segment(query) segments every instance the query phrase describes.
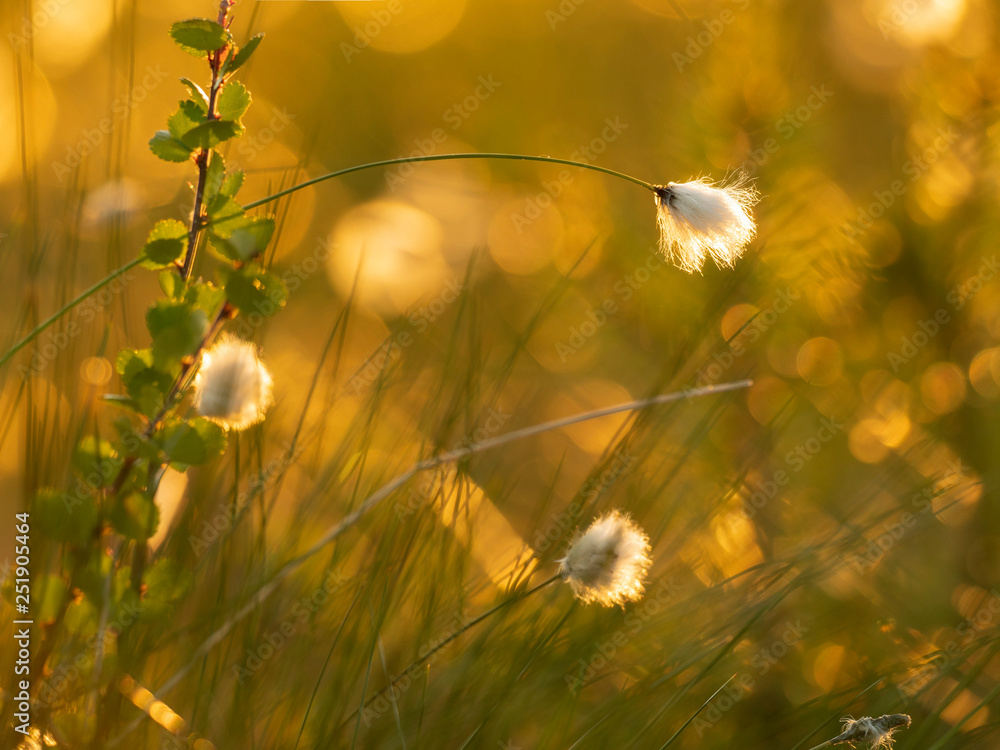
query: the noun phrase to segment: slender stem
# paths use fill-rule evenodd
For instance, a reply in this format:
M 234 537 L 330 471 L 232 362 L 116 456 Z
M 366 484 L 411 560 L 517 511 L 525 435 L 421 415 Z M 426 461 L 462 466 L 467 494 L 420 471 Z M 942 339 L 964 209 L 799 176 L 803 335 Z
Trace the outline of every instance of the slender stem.
M 16 344 L 0 358 L 0 368 L 22 349 L 56 321 L 72 309 L 96 292 L 132 269 L 142 262 L 142 258 L 135 258 L 94 284 L 74 299 L 65 305 L 43 322 L 37 326 L 26 336 Z
M 659 750 L 665 750 L 684 730 L 711 702 L 737 675 L 735 673 L 724 683 L 708 698 L 700 706 L 673 734 L 664 744 L 660 746 Z
M 517 160 L 562 164 L 599 172 L 625 180 L 653 191 L 656 187 L 655 185 L 620 172 L 588 163 L 550 157 L 500 153 L 459 153 L 403 157 L 372 162 L 339 170 L 316 177 L 285 189 L 266 197 L 244 205 L 244 209 L 248 210 L 323 181 L 364 170 L 407 163 L 472 159 Z
M 194 353 L 190 356 L 190 360 L 182 361 L 181 370 L 164 399 L 164 403 L 153 419 L 149 421 L 142 433 L 144 438 L 150 438 L 173 406 L 176 399 L 182 393 L 201 354 L 217 333 L 231 309 L 225 302 L 200 341 Z M 132 455 L 125 457 L 117 476 L 111 486 L 110 492 L 112 497 L 117 496 L 138 458 L 137 456 Z
M 198 170 L 198 180 L 195 193 L 195 197 L 188 237 L 188 245 L 181 271 L 181 278 L 186 282 L 191 274 L 197 250 L 197 244 L 200 232 L 204 224 L 201 214 L 209 160 L 211 156 L 211 148 L 201 148 L 195 160 Z M 209 121 L 218 119 L 215 110 L 218 93 L 222 84 L 222 78 L 219 73 L 224 48 L 208 54 L 212 75 L 206 119 Z M 225 13 L 228 9 L 227 0 L 223 0 L 220 10 L 220 24 L 224 23 Z

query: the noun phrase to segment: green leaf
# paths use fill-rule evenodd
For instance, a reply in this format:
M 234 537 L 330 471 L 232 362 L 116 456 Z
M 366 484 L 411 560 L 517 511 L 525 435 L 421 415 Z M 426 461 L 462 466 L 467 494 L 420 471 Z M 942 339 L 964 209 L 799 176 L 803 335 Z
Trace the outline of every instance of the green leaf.
M 110 515 L 111 523 L 117 532 L 131 539 L 145 540 L 153 536 L 159 524 L 159 511 L 153 500 L 138 492 L 131 492 L 117 499 L 113 506 Z
M 130 379 L 127 386 L 127 390 L 140 412 L 150 418 L 154 417 L 164 405 L 166 396 L 174 383 L 174 377 L 157 368 L 149 367 L 134 374 Z
M 204 310 L 198 309 L 189 303 L 161 300 L 148 310 L 146 316 L 147 326 L 153 338 L 152 349 L 154 366 L 164 369 L 196 351 L 205 333 L 208 323 L 208 317 Z
M 186 252 L 188 240 L 188 228 L 181 222 L 175 219 L 166 219 L 158 222 L 151 231 L 141 252 L 142 262 L 143 267 L 154 269 L 168 266 L 181 259 Z
M 90 541 L 90 537 L 98 522 L 98 509 L 94 499 L 90 494 L 80 493 L 71 494 L 50 488 L 41 488 L 35 495 L 31 509 L 33 525 L 41 534 L 59 542 L 68 542 L 84 546 Z
M 250 105 L 252 99 L 250 94 L 242 83 L 235 81 L 231 81 L 224 86 L 218 99 L 217 108 L 219 116 L 223 120 L 239 121 Z
M 186 133 L 182 139 L 184 144 L 192 149 L 203 148 L 211 148 L 223 142 L 238 136 L 244 131 L 238 123 L 227 120 L 212 120 L 198 125 Z
M 184 293 L 184 284 L 178 273 L 172 269 L 168 269 L 161 272 L 158 276 L 158 281 L 161 289 L 169 298 L 178 299 L 182 297 Z
M 185 77 L 181 77 L 180 80 L 190 91 L 194 100 L 199 104 L 201 111 L 203 115 L 207 113 L 209 102 L 208 96 L 202 88 L 196 83 Z
M 139 412 L 151 417 L 157 413 L 163 404 L 165 396 L 172 386 L 174 378 L 171 374 L 152 368 L 153 358 L 151 349 L 139 350 L 123 349 L 116 359 L 116 368 L 120 375 L 124 386 Z M 131 439 L 136 438 L 132 434 Z
M 109 442 L 89 435 L 83 438 L 77 446 L 74 452 L 72 462 L 74 469 L 79 472 L 89 486 L 93 488 L 110 486 L 116 477 L 122 465 L 122 460 Z
M 259 33 L 246 42 L 239 50 L 235 56 L 227 71 L 229 73 L 234 72 L 245 64 L 251 56 L 264 37 L 264 33 Z
M 244 217 L 238 223 L 234 220 L 227 223 L 226 228 L 231 230 L 229 237 L 209 236 L 213 246 L 223 255 L 233 260 L 246 261 L 258 256 L 265 250 L 275 230 L 275 223 L 272 217 Z
M 209 282 L 191 283 L 184 297 L 187 302 L 204 311 L 210 317 L 215 315 L 226 299 L 225 291 Z
M 203 197 L 203 204 L 207 205 L 213 202 L 221 189 L 225 176 L 225 163 L 223 155 L 213 149 L 210 153 L 210 158 L 207 169 Z
M 118 394 L 104 393 L 101 398 L 105 402 L 115 406 L 137 412 L 141 411 L 137 402 L 129 396 Z
M 127 451 L 129 455 L 137 456 L 140 460 L 136 465 L 135 475 L 141 475 L 141 460 L 145 459 L 152 464 L 162 464 L 159 448 L 148 439 L 142 430 L 138 430 L 129 417 L 121 416 L 113 419 L 113 424 L 119 435 L 119 442 Z M 170 388 L 169 384 L 162 390 L 163 394 Z M 139 378 L 145 377 L 140 373 Z
M 222 454 L 227 446 L 227 437 L 223 428 L 207 419 L 200 417 L 187 421 L 177 419 L 168 421 L 154 436 L 154 441 L 162 448 L 170 463 L 188 465 L 199 465 L 211 460 Z
M 235 198 L 243 183 L 245 176 L 243 170 L 235 170 L 226 177 L 220 189 L 220 194 L 230 198 Z
M 152 355 L 149 349 L 140 350 L 126 349 L 122 349 L 118 354 L 116 358 L 116 370 L 122 378 L 123 383 L 127 385 L 129 379 L 142 369 L 152 366 Z
M 223 237 L 228 237 L 234 229 L 246 225 L 245 212 L 241 205 L 227 195 L 221 193 L 207 206 L 208 226 L 210 232 Z
M 182 599 L 190 590 L 193 584 L 193 576 L 175 560 L 163 557 L 146 570 L 143 576 L 143 592 L 140 610 L 140 619 L 146 621 L 160 620 L 170 615 L 176 603 Z
M 167 121 L 169 133 L 177 139 L 181 139 L 191 130 L 204 122 L 205 111 L 202 110 L 195 101 L 189 100 L 180 101 L 178 111 L 169 117 Z
M 193 149 L 174 137 L 169 131 L 158 131 L 149 142 L 149 146 L 153 154 L 165 161 L 178 163 L 183 162 L 189 159 Z
M 288 293 L 285 283 L 278 277 L 254 264 L 238 269 L 227 268 L 224 272 L 226 276 L 225 291 L 228 301 L 245 315 L 255 312 L 265 316 L 272 315 L 285 305 Z
M 205 53 L 215 51 L 229 44 L 231 40 L 231 36 L 222 26 L 215 22 L 207 19 L 191 19 L 174 23 L 170 29 L 170 35 L 180 47 L 191 54 L 200 57 L 204 57 Z

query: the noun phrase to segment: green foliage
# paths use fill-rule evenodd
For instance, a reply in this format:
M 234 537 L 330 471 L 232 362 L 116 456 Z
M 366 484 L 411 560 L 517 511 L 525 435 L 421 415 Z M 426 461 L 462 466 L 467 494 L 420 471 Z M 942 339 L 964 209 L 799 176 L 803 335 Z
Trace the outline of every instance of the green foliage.
M 185 301 L 196 308 L 204 311 L 207 316 L 214 316 L 226 300 L 225 290 L 216 286 L 210 282 L 197 282 L 189 285 L 184 296 Z
M 216 458 L 224 452 L 227 444 L 227 437 L 223 428 L 211 421 L 202 417 L 196 417 L 190 420 L 176 419 L 167 419 L 153 437 L 154 442 L 163 450 L 167 461 L 180 467 L 203 464 Z
M 204 57 L 205 53 L 215 51 L 231 43 L 231 36 L 224 28 L 214 21 L 196 18 L 174 23 L 170 29 L 170 35 L 179 46 L 190 54 L 199 57 Z
M 187 595 L 193 584 L 193 575 L 174 559 L 163 558 L 150 567 L 143 575 L 144 592 L 142 597 L 140 619 L 151 622 L 159 620 L 170 615 L 177 603 Z
M 88 543 L 99 519 L 99 511 L 94 497 L 90 493 L 76 496 L 51 488 L 42 488 L 36 493 L 31 508 L 33 522 L 38 532 L 56 541 L 84 545 Z
M 74 451 L 73 460 L 73 468 L 87 481 L 89 486 L 96 488 L 110 485 L 122 465 L 122 460 L 109 442 L 88 434 L 81 440 Z
M 228 237 L 234 229 L 241 225 L 245 212 L 241 205 L 231 197 L 221 192 L 211 202 L 206 205 L 206 212 L 208 220 L 207 227 L 211 235 Z
M 245 176 L 243 170 L 235 170 L 227 175 L 221 187 L 219 192 L 223 195 L 229 198 L 234 198 L 237 194 L 242 186 Z
M 186 290 L 183 282 L 178 273 L 173 270 L 166 270 L 158 274 L 158 282 L 162 291 L 171 299 L 182 299 Z
M 193 129 L 204 122 L 207 114 L 207 107 L 189 99 L 180 102 L 178 110 L 168 118 L 167 123 L 170 134 L 179 140 L 183 140 L 185 135 Z
M 281 279 L 273 274 L 264 270 L 255 262 L 236 269 L 226 268 L 221 269 L 225 285 L 225 294 L 231 304 L 241 312 L 247 314 L 255 312 L 268 316 L 272 315 L 284 306 L 288 293 L 287 287 Z
M 207 169 L 204 188 L 203 200 L 205 204 L 211 204 L 219 193 L 226 179 L 226 173 L 225 162 L 222 154 L 214 150 L 211 152 Z
M 251 96 L 243 84 L 236 81 L 230 81 L 225 86 L 219 96 L 217 107 L 219 116 L 224 120 L 230 120 L 238 122 L 248 109 L 251 103 Z
M 212 79 L 204 86 L 187 77 L 179 79 L 187 93 L 149 142 L 150 152 L 163 161 L 189 164 L 198 171 L 190 179 L 195 198 L 190 220 L 160 219 L 149 232 L 136 260 L 141 268 L 155 270 L 162 297 L 151 302 L 144 315 L 150 343 L 146 348 L 122 348 L 113 361 L 124 394 L 106 394 L 103 400 L 128 411 L 110 418 L 116 434 L 112 440 L 87 432 L 72 452 L 72 492 L 46 486 L 36 491 L 30 506 L 32 531 L 47 544 L 68 545 L 42 558 L 55 572 L 33 573 L 32 615 L 39 623 L 52 621 L 53 629 L 44 639 L 55 646 L 42 668 L 59 680 L 70 670 L 49 716 L 48 730 L 67 747 L 90 745 L 98 739 L 96 733 L 122 665 L 141 665 L 148 643 L 125 635 L 135 621 L 147 624 L 143 636 L 170 625 L 170 617 L 193 588 L 193 577 L 187 565 L 165 556 L 150 562 L 147 544 L 162 522 L 155 494 L 168 468 L 182 471 L 218 460 L 228 448 L 228 432 L 214 421 L 189 413 L 188 389 L 201 354 L 228 319 L 250 312 L 272 314 L 283 306 L 289 293 L 283 281 L 258 262 L 276 231 L 273 217 L 248 215 L 236 199 L 245 179 L 242 170 L 229 171 L 218 147 L 244 133 L 242 120 L 253 100 L 245 85 L 230 77 L 248 61 L 264 37 L 260 33 L 238 49 L 225 26 L 208 19 L 191 19 L 172 24 L 169 35 L 183 50 L 208 62 Z M 217 284 L 200 277 L 193 263 L 202 244 L 216 252 Z M 83 693 L 100 699 L 84 706 L 75 699 Z M 97 642 L 102 644 L 101 668 L 92 658 Z M 13 597 L 13 586 L 6 585 L 3 595 Z
M 146 540 L 155 534 L 159 521 L 159 510 L 153 499 L 142 492 L 132 491 L 115 498 L 110 511 L 109 517 L 113 527 L 118 533 L 127 538 L 137 540 Z
M 199 105 L 202 112 L 206 113 L 209 106 L 209 97 L 201 86 L 190 79 L 182 76 L 179 80 L 188 88 L 193 98 Z
M 244 131 L 238 123 L 227 120 L 210 120 L 197 125 L 185 133 L 181 139 L 183 143 L 192 149 L 206 149 L 211 148 L 240 135 Z
M 152 337 L 152 349 L 153 365 L 162 370 L 178 363 L 184 358 L 193 355 L 198 349 L 206 332 L 208 324 L 208 317 L 205 311 L 186 301 L 182 302 L 163 300 L 156 302 L 147 312 L 146 317 L 147 326 Z
M 165 161 L 178 163 L 186 161 L 191 157 L 193 149 L 166 130 L 162 130 L 157 132 L 149 142 L 149 146 L 154 155 Z
M 166 219 L 158 222 L 150 233 L 141 252 L 144 267 L 152 269 L 160 268 L 171 265 L 182 259 L 188 244 L 188 228 L 182 223 L 175 219 Z
M 163 408 L 166 396 L 172 386 L 178 372 L 176 365 L 168 367 L 155 366 L 152 349 L 137 350 L 123 349 L 116 358 L 116 367 L 125 388 L 132 400 L 137 411 L 149 417 L 153 417 Z
M 258 33 L 244 44 L 232 58 L 230 63 L 227 59 L 227 66 L 224 71 L 228 74 L 233 73 L 245 64 L 250 58 L 264 37 L 264 33 Z
M 257 257 L 264 252 L 275 230 L 274 218 L 257 216 L 251 217 L 241 215 L 228 217 L 218 225 L 213 225 L 209 235 L 212 246 L 225 257 L 231 260 L 245 262 Z

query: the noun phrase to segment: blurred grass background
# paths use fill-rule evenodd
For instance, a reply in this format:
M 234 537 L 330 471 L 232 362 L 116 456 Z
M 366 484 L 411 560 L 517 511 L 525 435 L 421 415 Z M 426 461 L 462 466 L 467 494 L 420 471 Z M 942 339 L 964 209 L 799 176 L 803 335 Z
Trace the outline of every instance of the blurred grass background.
M 119 747 L 179 747 L 162 726 L 222 747 L 662 747 L 727 679 L 736 676 L 673 742 L 676 748 L 808 748 L 838 733 L 839 717 L 909 712 L 914 726 L 898 735 L 899 748 L 995 748 L 998 736 L 1000 514 L 996 511 L 1000 340 L 997 245 L 997 4 L 980 0 L 507 1 L 240 2 L 235 6 L 237 41 L 264 30 L 266 40 L 241 76 L 255 99 L 226 161 L 247 170 L 246 202 L 342 166 L 415 153 L 503 151 L 583 159 L 659 183 L 744 170 L 757 177 L 759 239 L 735 269 L 690 276 L 656 261 L 653 200 L 640 188 L 594 173 L 518 161 L 438 163 L 367 172 L 320 184 L 273 204 L 280 226 L 270 262 L 292 289 L 287 308 L 271 320 L 235 322 L 233 331 L 259 342 L 275 378 L 277 402 L 264 425 L 236 438 L 220 463 L 166 479 L 157 496 L 164 522 L 152 558 L 176 561 L 177 603 L 131 629 L 127 650 L 107 638 L 105 673 L 70 669 L 87 639 L 62 635 L 47 674 L 54 698 L 43 712 L 62 747 L 84 746 L 74 718 L 96 713 L 94 685 L 111 684 L 104 700 L 123 700 Z M 192 169 L 155 160 L 145 145 L 183 95 L 178 77 L 205 78 L 198 61 L 177 51 L 165 31 L 176 19 L 216 15 L 212 2 L 6 1 L 0 49 L 1 340 L 4 351 L 70 298 L 134 257 L 154 221 L 190 212 Z M 121 285 L 69 314 L 0 373 L 0 481 L 3 512 L 12 518 L 42 486 L 72 486 L 68 463 L 77 435 L 111 431 L 114 353 L 123 346 L 145 346 L 142 313 L 159 291 L 152 273 L 134 270 Z M 613 506 L 629 511 L 651 536 L 654 562 L 646 600 L 623 610 L 578 606 L 561 584 L 508 608 L 442 650 L 431 665 L 405 673 L 419 655 L 520 586 L 549 576 L 574 529 Z M 205 654 L 196 649 L 293 559 L 385 482 L 433 453 L 594 407 L 749 376 L 752 389 L 599 420 L 507 445 L 414 479 L 290 576 Z M 65 569 L 60 549 L 33 538 L 36 576 Z M 157 722 L 132 705 L 138 685 L 158 693 Z M 8 713 L 13 655 L 0 655 Z M 0 561 L 13 557 L 13 533 L 0 535 Z M 5 600 L 0 637 L 9 640 L 13 610 Z M 189 671 L 164 693 L 156 690 L 181 667 Z

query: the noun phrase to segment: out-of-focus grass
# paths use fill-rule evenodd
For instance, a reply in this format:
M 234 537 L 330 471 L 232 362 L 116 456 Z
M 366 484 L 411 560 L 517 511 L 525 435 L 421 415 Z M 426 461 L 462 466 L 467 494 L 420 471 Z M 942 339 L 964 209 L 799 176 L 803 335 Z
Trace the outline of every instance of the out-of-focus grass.
M 810 747 L 837 733 L 841 715 L 912 714 L 898 747 L 987 748 L 996 745 L 997 617 L 996 399 L 1000 392 L 1000 325 L 993 256 L 996 232 L 995 9 L 982 2 L 922 3 L 909 15 L 889 3 L 622 3 L 469 5 L 444 0 L 395 14 L 356 56 L 342 48 L 384 3 L 261 3 L 237 8 L 237 36 L 265 29 L 267 39 L 243 77 L 255 95 L 246 138 L 227 155 L 248 170 L 248 201 L 341 166 L 414 151 L 517 151 L 569 157 L 583 145 L 597 163 L 660 182 L 744 166 L 760 180 L 760 240 L 734 271 L 690 276 L 650 261 L 655 229 L 649 196 L 597 175 L 528 164 L 422 165 L 389 174 L 363 173 L 281 199 L 272 268 L 295 283 L 286 310 L 249 331 L 275 373 L 277 402 L 262 426 L 240 436 L 218 464 L 175 477 L 158 498 L 174 525 L 150 560 L 176 559 L 188 593 L 173 611 L 106 641 L 103 679 L 70 668 L 98 656 L 86 641 L 36 630 L 35 646 L 56 643 L 49 679 L 55 713 L 81 717 L 121 699 L 118 747 L 179 746 L 119 690 L 122 674 L 151 691 L 195 733 L 220 747 L 661 747 L 730 679 L 672 743 L 673 747 Z M 185 169 L 155 162 L 143 145 L 178 98 L 177 76 L 198 74 L 164 35 L 172 20 L 213 13 L 200 2 L 122 8 L 84 0 L 64 4 L 0 53 L 0 107 L 10 136 L 0 145 L 2 343 L 11 344 L 90 284 L 132 258 L 153 221 L 190 210 Z M 159 291 L 151 274 L 136 271 L 121 288 L 70 314 L 0 372 L 0 476 L 9 517 L 42 486 L 68 486 L 73 437 L 111 430 L 114 352 L 142 344 L 141 314 Z M 386 690 L 408 665 L 474 617 L 552 572 L 574 529 L 610 507 L 625 508 L 651 535 L 654 563 L 644 600 L 623 610 L 580 606 L 560 584 L 502 610 Z M 746 377 L 756 380 L 750 392 L 701 398 L 541 434 L 417 476 L 272 588 L 281 570 L 379 488 L 423 457 L 543 421 L 650 394 Z M 73 562 L 40 537 L 32 539 L 36 585 Z M 40 8 L 24 1 L 3 20 L 5 36 Z M 79 168 L 56 169 L 89 138 L 97 142 Z M 0 656 L 6 714 L 14 660 Z M 0 638 L 8 639 L 12 610 L 5 600 Z M 9 559 L 13 535 L 2 534 L 0 557 Z

